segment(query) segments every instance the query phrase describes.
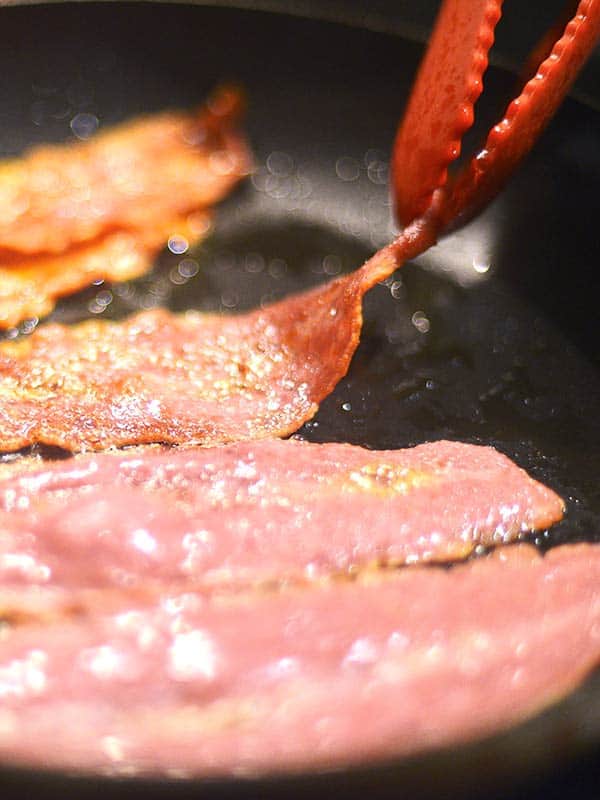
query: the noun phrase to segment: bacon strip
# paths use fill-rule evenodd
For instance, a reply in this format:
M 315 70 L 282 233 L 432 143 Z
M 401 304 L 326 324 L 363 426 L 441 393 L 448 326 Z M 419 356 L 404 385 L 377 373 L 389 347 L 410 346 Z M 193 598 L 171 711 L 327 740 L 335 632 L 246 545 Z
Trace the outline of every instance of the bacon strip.
M 205 210 L 224 197 L 250 168 L 249 151 L 236 126 L 241 100 L 235 90 L 223 89 L 194 114 L 165 113 L 122 125 L 85 143 L 36 148 L 27 157 L 0 165 L 0 327 L 9 327 L 27 316 L 41 316 L 51 310 L 57 297 L 75 291 L 98 279 L 115 280 L 131 279 L 145 272 L 171 235 L 182 236 L 192 245 L 209 229 Z
M 443 441 L 398 451 L 372 451 L 345 444 L 320 445 L 297 441 L 268 440 L 213 448 L 84 457 L 64 461 L 0 482 L 0 607 L 5 616 L 33 611 L 42 603 L 46 611 L 82 602 L 82 590 L 118 589 L 239 587 L 293 580 L 310 581 L 379 564 L 391 565 L 465 558 L 479 544 L 491 545 L 511 540 L 532 529 L 546 528 L 562 516 L 562 500 L 492 448 Z
M 354 273 L 260 310 L 237 316 L 178 315 L 162 310 L 141 313 L 119 323 L 96 319 L 73 326 L 45 325 L 25 339 L 0 343 L 0 450 L 15 450 L 38 442 L 60 446 L 71 451 L 98 450 L 130 444 L 166 443 L 215 445 L 233 441 L 288 435 L 313 416 L 321 400 L 329 394 L 346 371 L 358 343 L 362 321 L 362 296 L 372 285 L 392 272 L 400 263 L 427 248 L 432 241 L 433 229 L 421 220 Z
M 175 236 L 186 240 L 188 246 L 196 245 L 210 228 L 211 219 L 208 211 L 198 211 L 185 216 L 165 220 L 146 230 L 131 232 L 124 231 L 107 234 L 88 244 L 79 245 L 70 249 L 67 254 L 46 254 L 28 258 L 8 268 L 0 266 L 0 328 L 14 326 L 24 319 L 45 316 L 53 310 L 57 298 L 77 291 L 97 280 L 124 281 L 138 277 L 150 268 L 154 260 L 170 238 Z
M 523 720 L 571 690 L 600 659 L 600 547 L 582 545 L 556 549 L 543 558 L 526 545 L 448 570 L 416 568 L 368 583 L 336 583 L 307 591 L 208 601 L 192 594 L 165 597 L 150 606 L 125 601 L 118 613 L 101 614 L 56 626 L 15 629 L 0 641 L 0 757 L 25 764 L 132 774 L 235 775 L 337 766 L 402 755 L 487 735 Z

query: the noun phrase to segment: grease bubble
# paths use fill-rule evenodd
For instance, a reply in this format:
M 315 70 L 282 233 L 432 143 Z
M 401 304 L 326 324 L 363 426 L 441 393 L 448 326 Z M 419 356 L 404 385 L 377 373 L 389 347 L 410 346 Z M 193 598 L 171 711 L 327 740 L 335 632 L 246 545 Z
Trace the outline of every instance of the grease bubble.
M 71 119 L 70 126 L 73 133 L 78 139 L 83 140 L 89 139 L 96 131 L 99 125 L 99 119 L 93 114 L 84 112 L 80 112 Z

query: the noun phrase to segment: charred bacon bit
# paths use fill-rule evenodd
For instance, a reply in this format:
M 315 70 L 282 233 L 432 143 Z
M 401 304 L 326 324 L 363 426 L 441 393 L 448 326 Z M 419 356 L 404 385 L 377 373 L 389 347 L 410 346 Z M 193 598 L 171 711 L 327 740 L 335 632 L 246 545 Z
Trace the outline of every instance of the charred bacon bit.
M 401 261 L 425 249 L 431 241 L 428 227 L 418 222 L 356 272 L 318 288 L 289 298 L 266 309 L 237 316 L 177 315 L 161 310 L 139 314 L 119 323 L 95 319 L 74 326 L 46 325 L 25 339 L 0 343 L 0 450 L 15 450 L 37 442 L 55 445 L 74 451 L 105 449 L 114 446 L 145 443 L 214 444 L 291 434 L 316 412 L 318 405 L 346 372 L 359 340 L 362 317 L 362 297 L 371 285 L 392 272 Z
M 527 719 L 574 688 L 600 660 L 600 547 L 591 545 L 563 546 L 543 557 L 524 544 L 449 570 L 416 568 L 365 582 L 332 584 L 312 590 L 208 600 L 196 594 L 171 595 L 148 605 L 124 598 L 122 607 L 63 624 L 16 628 L 0 641 L 0 685 L 2 692 L 0 755 L 9 762 L 127 774 L 232 775 L 314 769 L 397 757 L 490 734 Z
M 466 558 L 478 544 L 491 545 L 507 542 L 530 530 L 548 527 L 562 517 L 563 501 L 494 449 L 444 441 L 399 451 L 372 451 L 345 444 L 311 444 L 299 441 L 266 440 L 223 447 L 97 455 L 71 459 L 0 481 L 0 605 L 8 611 L 7 591 L 21 586 L 27 593 L 34 586 L 45 588 L 49 599 L 68 590 L 135 588 L 235 588 L 292 580 L 306 581 L 358 571 L 367 567 Z M 9 605 L 14 610 L 18 592 Z
M 125 124 L 94 138 L 91 142 L 39 148 L 26 157 L 0 166 L 0 327 L 9 327 L 27 316 L 49 313 L 56 298 L 81 288 L 98 279 L 120 280 L 141 275 L 172 234 L 184 236 L 191 245 L 207 232 L 206 209 L 224 197 L 251 168 L 248 148 L 237 128 L 241 96 L 232 89 L 223 89 L 195 114 L 166 113 Z

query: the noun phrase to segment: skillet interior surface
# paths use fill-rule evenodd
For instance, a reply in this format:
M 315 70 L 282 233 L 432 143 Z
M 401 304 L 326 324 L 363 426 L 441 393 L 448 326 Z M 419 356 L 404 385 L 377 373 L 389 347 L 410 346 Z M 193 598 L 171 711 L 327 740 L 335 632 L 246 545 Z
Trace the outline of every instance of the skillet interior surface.
M 199 249 L 182 257 L 165 252 L 149 277 L 129 284 L 95 286 L 59 304 L 52 318 L 68 322 L 99 314 L 113 319 L 152 305 L 234 312 L 265 303 L 359 265 L 394 233 L 387 190 L 389 153 L 397 119 L 409 90 L 420 52 L 419 45 L 378 33 L 261 13 L 185 6 L 62 5 L 2 10 L 0 156 L 13 156 L 34 143 L 69 139 L 79 120 L 100 128 L 142 112 L 197 104 L 218 81 L 234 78 L 248 90 L 247 130 L 256 156 L 256 174 L 219 209 L 214 235 Z M 364 337 L 348 375 L 298 434 L 313 441 L 345 441 L 378 448 L 398 448 L 441 437 L 495 445 L 566 498 L 568 509 L 564 522 L 535 538 L 540 547 L 580 540 L 600 542 L 600 432 L 596 294 L 594 197 L 600 183 L 600 116 L 572 100 L 566 104 L 526 164 L 497 201 L 478 219 L 366 296 Z M 198 793 L 217 795 L 336 791 L 347 797 L 405 789 L 412 798 L 443 780 L 447 792 L 463 796 L 478 785 L 520 780 L 554 760 L 597 752 L 600 741 L 600 686 L 597 673 L 573 697 L 528 724 L 484 742 L 395 764 L 321 776 L 185 785 L 161 782 L 69 781 L 62 777 L 3 770 L 7 798 L 33 787 L 39 794 L 70 789 L 80 796 L 107 791 L 151 794 Z M 498 112 L 513 86 L 512 76 L 493 69 L 487 79 L 486 101 Z M 32 319 L 6 335 L 27 335 L 39 322 Z

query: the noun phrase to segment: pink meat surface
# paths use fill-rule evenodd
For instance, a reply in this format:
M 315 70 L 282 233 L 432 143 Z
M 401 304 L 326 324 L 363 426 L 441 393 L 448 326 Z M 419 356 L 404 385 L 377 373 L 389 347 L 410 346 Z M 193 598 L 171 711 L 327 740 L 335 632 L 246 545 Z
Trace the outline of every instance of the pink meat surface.
M 23 612 L 32 604 L 42 605 L 47 612 L 58 604 L 73 602 L 73 591 L 129 588 L 245 586 L 285 580 L 309 580 L 379 564 L 397 564 L 465 558 L 479 543 L 490 545 L 509 541 L 532 529 L 546 528 L 562 516 L 562 500 L 492 448 L 449 442 L 432 443 L 401 451 L 373 451 L 345 444 L 312 444 L 300 441 L 267 440 L 211 449 L 141 450 L 128 454 L 103 454 L 67 460 L 0 481 L 0 610 Z
M 600 546 L 586 545 L 558 547 L 543 558 L 529 545 L 519 545 L 447 570 L 437 567 L 416 567 L 355 582 L 342 581 L 303 589 L 206 599 L 197 594 L 165 594 L 144 606 L 123 594 L 121 609 L 48 626 L 23 626 L 12 629 L 0 639 L 0 757 L 16 763 L 129 774 L 236 775 L 336 766 L 404 755 L 489 734 L 526 718 L 573 688 L 600 659 Z

